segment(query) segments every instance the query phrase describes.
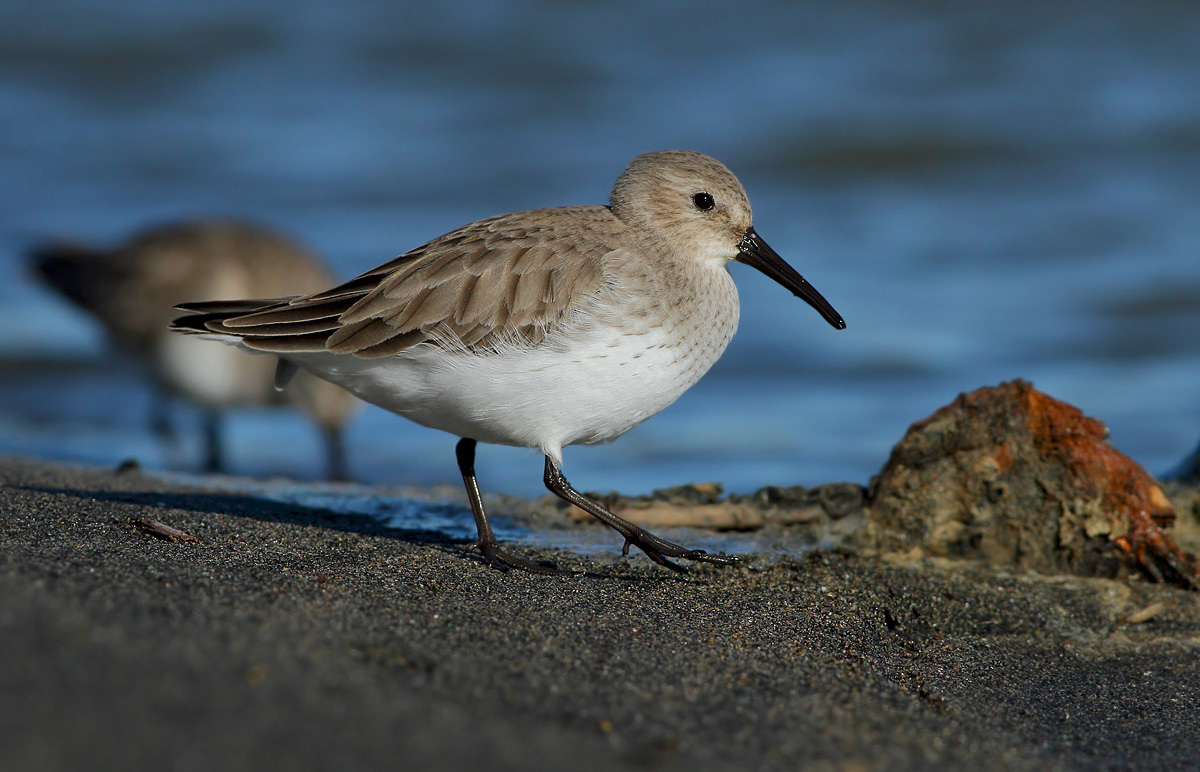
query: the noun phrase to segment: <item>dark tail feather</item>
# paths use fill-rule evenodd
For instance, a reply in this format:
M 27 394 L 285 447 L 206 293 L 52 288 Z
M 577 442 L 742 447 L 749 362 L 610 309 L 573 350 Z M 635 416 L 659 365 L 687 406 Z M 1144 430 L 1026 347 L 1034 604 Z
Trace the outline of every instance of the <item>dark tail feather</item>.
M 258 312 L 268 312 L 287 307 L 290 298 L 264 300 L 260 299 L 194 302 L 177 305 L 176 309 L 193 312 L 172 321 L 171 330 L 188 334 L 216 333 L 236 337 L 246 346 L 259 351 L 281 353 L 319 351 L 325 349 L 325 341 L 336 327 L 336 317 L 332 316 L 306 322 L 269 324 L 262 326 L 261 333 L 253 324 L 244 328 L 227 326 L 227 321 Z M 277 372 L 277 383 L 285 384 L 291 377 L 286 371 Z
M 238 316 L 258 311 L 264 311 L 279 306 L 283 306 L 298 296 L 287 296 L 282 298 L 201 301 L 182 303 L 175 306 L 176 310 L 184 311 L 197 314 L 220 314 L 226 317 Z
M 210 322 L 223 322 L 228 319 L 253 312 L 287 304 L 291 297 L 267 299 L 220 300 L 181 303 L 175 306 L 176 310 L 187 312 L 186 315 L 174 319 L 170 326 L 172 330 L 188 333 L 204 333 L 214 331 L 208 326 Z
M 208 314 L 195 314 L 179 317 L 173 320 L 170 326 L 170 330 L 186 333 L 209 333 L 213 331 L 208 327 L 208 322 L 221 322 L 229 315 L 220 313 L 210 313 Z

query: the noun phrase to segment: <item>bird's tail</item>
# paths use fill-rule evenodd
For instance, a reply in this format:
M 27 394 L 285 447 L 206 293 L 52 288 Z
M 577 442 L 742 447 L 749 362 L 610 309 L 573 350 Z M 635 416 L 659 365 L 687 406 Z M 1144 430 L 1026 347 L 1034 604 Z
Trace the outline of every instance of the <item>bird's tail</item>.
M 224 337 L 239 337 L 224 326 L 224 322 L 233 318 L 287 304 L 294 296 L 286 297 L 270 299 L 221 300 L 181 303 L 174 308 L 186 314 L 173 320 L 170 327 L 173 331 L 217 338 Z

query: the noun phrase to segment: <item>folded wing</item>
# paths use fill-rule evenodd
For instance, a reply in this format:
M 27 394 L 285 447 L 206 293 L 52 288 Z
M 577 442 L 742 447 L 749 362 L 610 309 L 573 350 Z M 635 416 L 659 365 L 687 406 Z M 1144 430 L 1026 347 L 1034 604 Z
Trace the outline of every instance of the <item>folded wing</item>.
M 479 221 L 429 242 L 332 289 L 312 295 L 270 300 L 218 301 L 179 305 L 190 314 L 175 321 L 173 328 L 187 333 L 236 335 L 249 348 L 278 353 L 327 350 L 370 358 L 393 355 L 426 341 L 476 350 L 517 342 L 537 343 L 585 298 L 601 289 L 605 282 L 604 257 L 619 248 L 620 226 L 605 207 L 572 207 L 538 212 L 536 218 L 523 211 Z

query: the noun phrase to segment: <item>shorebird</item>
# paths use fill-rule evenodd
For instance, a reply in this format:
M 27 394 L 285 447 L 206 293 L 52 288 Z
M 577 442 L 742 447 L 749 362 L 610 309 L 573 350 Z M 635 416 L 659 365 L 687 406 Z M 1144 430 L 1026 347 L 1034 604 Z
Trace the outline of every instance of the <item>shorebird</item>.
M 271 295 L 319 291 L 335 281 L 317 259 L 290 240 L 263 228 L 233 221 L 214 220 L 165 225 L 143 231 L 116 249 L 104 250 L 64 242 L 42 245 L 30 257 L 35 272 L 49 285 L 100 321 L 117 349 L 142 365 L 161 393 L 186 398 L 204 407 L 207 444 L 206 466 L 211 472 L 223 468 L 223 457 L 219 426 L 221 410 L 231 407 L 277 405 L 290 400 L 320 427 L 327 450 L 329 476 L 344 479 L 346 472 L 341 431 L 357 404 L 347 391 L 311 375 L 299 380 L 286 398 L 274 388 L 274 366 L 268 359 L 169 333 L 168 325 L 177 314 L 174 305 L 200 297 Z M 159 434 L 170 433 L 160 399 L 156 403 L 152 423 Z
M 560 470 L 564 446 L 610 442 L 673 402 L 712 366 L 734 334 L 739 316 L 738 294 L 726 265 L 733 260 L 754 266 L 810 304 L 835 328 L 845 328 L 844 320 L 818 292 L 759 237 L 752 225 L 751 206 L 741 183 L 723 164 L 698 152 L 664 151 L 637 156 L 614 183 L 609 206 L 574 206 L 516 212 L 482 219 L 435 239 L 332 289 L 297 297 L 188 303 L 173 328 L 280 357 L 279 382 L 299 367 L 344 387 L 359 397 L 416 422 L 461 437 L 455 451 L 478 531 L 477 547 L 492 566 L 539 572 L 557 571 L 501 550 L 485 515 L 474 467 L 477 441 L 532 448 L 545 455 L 544 484 L 555 494 L 589 513 L 624 536 L 623 554 L 635 545 L 661 566 L 683 570 L 673 559 L 731 565 L 737 558 L 687 548 L 657 537 L 574 489 Z

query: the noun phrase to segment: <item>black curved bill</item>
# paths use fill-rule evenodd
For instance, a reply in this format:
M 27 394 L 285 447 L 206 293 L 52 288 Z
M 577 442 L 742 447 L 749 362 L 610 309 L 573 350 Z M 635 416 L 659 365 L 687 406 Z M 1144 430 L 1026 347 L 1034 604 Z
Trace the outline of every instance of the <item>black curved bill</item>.
M 759 237 L 753 228 L 749 228 L 739 244 L 739 253 L 736 259 L 759 270 L 789 290 L 796 296 L 804 300 L 817 310 L 827 322 L 837 329 L 845 329 L 846 325 L 843 319 L 821 294 Z

